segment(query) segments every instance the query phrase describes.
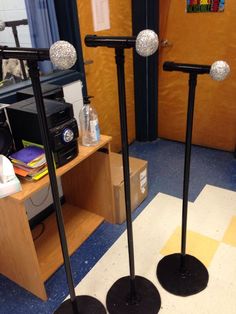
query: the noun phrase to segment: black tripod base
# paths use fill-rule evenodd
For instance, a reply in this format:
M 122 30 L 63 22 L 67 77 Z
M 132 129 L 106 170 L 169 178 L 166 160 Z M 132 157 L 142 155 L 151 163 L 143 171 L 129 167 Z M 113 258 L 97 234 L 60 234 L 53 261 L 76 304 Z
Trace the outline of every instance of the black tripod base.
M 94 298 L 90 296 L 82 295 L 84 296 L 77 296 L 75 302 L 77 303 L 77 307 L 78 311 L 77 310 L 73 308 L 73 305 L 70 299 L 63 302 L 60 306 L 54 313 L 57 314 L 106 314 L 106 310 L 102 303 L 95 298 Z
M 108 292 L 106 300 L 107 309 L 110 314 L 128 314 L 132 313 L 139 314 L 157 314 L 159 311 L 161 305 L 161 301 L 159 293 L 155 286 L 151 282 L 145 278 L 138 276 L 135 277 L 135 284 L 136 298 L 133 300 L 131 300 L 130 295 L 130 276 L 120 278 L 114 283 Z
M 187 296 L 195 294 L 205 289 L 208 283 L 209 277 L 208 272 L 205 266 L 196 258 L 190 255 L 183 256 L 177 253 L 166 256 L 158 263 L 157 270 L 157 277 L 160 283 L 164 289 L 171 293 L 175 295 L 182 296 Z M 184 262 L 185 268 L 181 267 L 182 263 L 181 258 L 184 258 Z

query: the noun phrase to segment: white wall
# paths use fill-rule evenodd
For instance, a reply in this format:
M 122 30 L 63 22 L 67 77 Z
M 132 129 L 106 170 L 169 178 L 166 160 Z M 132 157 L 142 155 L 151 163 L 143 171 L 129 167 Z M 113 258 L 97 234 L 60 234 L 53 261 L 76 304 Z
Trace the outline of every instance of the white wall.
M 0 0 L 0 20 L 3 21 L 11 21 L 16 20 L 27 19 L 25 4 L 25 0 Z M 20 46 L 25 47 L 32 47 L 31 43 L 29 29 L 28 25 L 17 26 L 18 35 L 19 35 Z M 16 46 L 15 43 L 14 38 L 11 27 L 6 27 L 5 30 L 0 32 L 0 45 L 6 45 L 12 47 Z
M 74 117 L 76 119 L 78 126 L 78 128 L 80 128 L 79 123 L 79 113 L 83 105 L 83 101 L 82 88 L 83 86 L 81 81 L 79 80 L 74 82 L 73 82 L 63 86 L 63 92 L 65 101 L 72 104 L 73 105 Z

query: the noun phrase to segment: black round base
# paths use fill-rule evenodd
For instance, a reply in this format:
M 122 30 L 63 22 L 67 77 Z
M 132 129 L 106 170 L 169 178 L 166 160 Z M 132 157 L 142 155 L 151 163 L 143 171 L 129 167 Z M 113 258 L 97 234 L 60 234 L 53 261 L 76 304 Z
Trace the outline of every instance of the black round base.
M 166 256 L 158 263 L 157 270 L 157 277 L 160 283 L 164 289 L 173 294 L 180 296 L 187 296 L 195 294 L 205 289 L 208 283 L 209 277 L 208 272 L 205 266 L 196 258 L 190 255 L 183 256 L 177 253 Z M 181 258 L 184 258 L 185 268 L 181 270 Z
M 82 295 L 84 296 L 77 296 L 76 299 L 77 306 L 78 312 L 77 311 L 73 309 L 73 306 L 71 300 L 69 299 L 62 303 L 59 307 L 54 313 L 57 314 L 106 314 L 106 310 L 102 303 L 95 298 L 90 296 Z
M 161 305 L 161 301 L 159 293 L 157 289 L 150 281 L 145 278 L 138 276 L 135 277 L 136 296 L 138 297 L 134 300 L 130 300 L 130 277 L 128 276 L 118 279 L 112 286 L 108 292 L 106 300 L 107 309 L 110 314 L 128 314 L 132 313 L 139 314 L 157 314 L 159 311 Z

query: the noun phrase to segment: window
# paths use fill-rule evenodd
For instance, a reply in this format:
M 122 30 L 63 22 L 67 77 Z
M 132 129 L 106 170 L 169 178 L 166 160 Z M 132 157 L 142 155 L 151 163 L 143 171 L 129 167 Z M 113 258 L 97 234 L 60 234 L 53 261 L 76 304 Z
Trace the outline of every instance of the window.
M 27 20 L 28 25 L 21 25 L 17 26 L 19 41 L 20 46 L 25 47 L 33 46 L 36 47 L 43 46 L 43 40 L 45 40 L 41 35 L 37 35 L 37 25 L 33 30 L 32 21 L 37 18 L 44 20 L 46 24 L 43 33 L 44 37 L 50 37 L 47 42 L 54 42 L 58 38 L 62 40 L 66 40 L 73 44 L 79 57 L 73 69 L 69 71 L 62 71 L 58 72 L 51 68 L 49 71 L 41 69 L 42 75 L 41 79 L 43 82 L 48 81 L 58 84 L 63 84 L 78 79 L 82 80 L 84 87 L 86 86 L 83 61 L 79 27 L 76 0 L 69 1 L 63 0 L 58 1 L 48 0 L 36 0 L 37 6 L 37 12 L 34 14 L 33 1 L 31 0 L 12 0 L 10 1 L 0 0 L 0 21 L 12 21 Z M 22 81 L 13 85 L 0 87 L 0 102 L 17 90 L 30 86 L 30 80 Z M 13 34 L 11 27 L 6 27 L 4 30 L 0 32 L 0 45 L 17 46 Z M 52 14 L 55 16 L 46 16 L 45 11 L 44 10 L 54 8 L 54 13 L 47 12 L 47 14 Z M 45 29 L 53 28 L 54 33 L 47 34 Z M 53 21 L 58 23 L 53 25 L 51 25 Z M 31 12 L 35 15 L 30 17 Z M 43 47 L 47 47 L 46 43 Z M 55 30 L 55 25 L 57 29 Z

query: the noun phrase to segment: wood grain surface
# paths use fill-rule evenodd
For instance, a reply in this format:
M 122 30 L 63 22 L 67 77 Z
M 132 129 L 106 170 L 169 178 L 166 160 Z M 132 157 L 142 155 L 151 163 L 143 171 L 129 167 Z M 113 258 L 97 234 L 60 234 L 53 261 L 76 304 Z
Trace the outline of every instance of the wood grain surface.
M 174 46 L 167 48 L 160 48 L 159 87 L 158 121 L 159 129 L 159 136 L 165 138 L 184 142 L 185 136 L 188 92 L 188 75 L 178 72 L 163 72 L 162 67 L 164 61 L 171 61 L 187 63 L 206 64 L 210 65 L 217 60 L 224 60 L 228 62 L 231 68 L 231 74 L 226 80 L 221 82 L 213 81 L 209 75 L 199 75 L 196 91 L 193 133 L 193 143 L 198 145 L 231 151 L 235 151 L 236 143 L 236 107 L 235 103 L 236 93 L 236 61 L 235 57 L 236 45 L 236 33 L 233 31 L 235 23 L 236 9 L 236 2 L 232 0 L 228 0 L 225 6 L 225 11 L 221 13 L 185 13 L 186 1 L 170 0 L 172 1 L 160 0 L 161 22 L 161 33 L 163 37 L 171 42 Z
M 93 60 L 93 63 L 85 66 L 87 84 L 88 88 L 88 94 L 95 97 L 92 101 L 98 113 L 101 131 L 103 134 L 112 135 L 112 151 L 119 151 L 121 147 L 120 140 L 120 130 L 117 83 L 116 66 L 114 55 L 114 49 L 102 47 L 93 48 L 84 46 L 84 35 L 91 34 L 117 36 L 127 36 L 132 35 L 131 1 L 123 0 L 118 1 L 114 0 L 109 0 L 110 8 L 110 23 L 111 27 L 109 30 L 94 32 L 91 5 L 91 1 L 85 0 L 77 0 L 79 18 L 84 60 Z M 129 139 L 130 143 L 135 137 L 134 94 L 133 77 L 133 66 L 132 49 L 125 49 L 125 66 L 126 88 L 127 112 L 127 116 Z

